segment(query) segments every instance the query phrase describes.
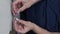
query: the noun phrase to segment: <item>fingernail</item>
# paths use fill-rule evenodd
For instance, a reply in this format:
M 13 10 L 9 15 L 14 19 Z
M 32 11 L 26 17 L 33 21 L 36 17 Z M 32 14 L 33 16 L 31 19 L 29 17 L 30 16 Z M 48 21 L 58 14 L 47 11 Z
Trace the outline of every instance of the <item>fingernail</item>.
M 20 21 L 18 20 L 20 19 L 16 18 L 17 21 Z

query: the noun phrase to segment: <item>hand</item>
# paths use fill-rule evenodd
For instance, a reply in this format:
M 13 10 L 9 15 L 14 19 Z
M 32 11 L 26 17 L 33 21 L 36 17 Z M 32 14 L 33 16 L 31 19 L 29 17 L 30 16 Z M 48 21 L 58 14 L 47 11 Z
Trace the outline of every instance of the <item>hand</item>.
M 14 29 L 18 32 L 24 34 L 28 32 L 29 31 L 34 29 L 34 24 L 32 22 L 21 20 L 18 19 L 14 20 L 14 24 L 13 22 L 14 26 Z
M 30 7 L 35 3 L 39 1 L 40 0 L 17 0 L 13 2 L 13 11 L 14 9 L 13 13 L 16 14 L 18 10 L 19 11 L 24 11 L 26 9 Z M 19 5 L 19 8 L 16 6 Z

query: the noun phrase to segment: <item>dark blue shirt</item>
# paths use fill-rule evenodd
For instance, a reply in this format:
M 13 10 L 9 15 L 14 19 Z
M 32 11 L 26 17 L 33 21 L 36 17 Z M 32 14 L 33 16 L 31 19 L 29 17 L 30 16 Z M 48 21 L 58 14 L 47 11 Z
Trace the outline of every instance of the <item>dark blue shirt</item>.
M 25 19 L 26 20 L 34 22 L 34 23 L 43 28 L 49 31 L 54 32 L 59 32 L 60 30 L 60 0 L 43 0 L 35 4 L 24 12 L 23 13 L 25 14 L 21 14 L 21 17 Z M 32 33 L 30 33 L 30 34 L 34 34 Z M 28 33 L 28 34 L 29 34 L 29 33 Z

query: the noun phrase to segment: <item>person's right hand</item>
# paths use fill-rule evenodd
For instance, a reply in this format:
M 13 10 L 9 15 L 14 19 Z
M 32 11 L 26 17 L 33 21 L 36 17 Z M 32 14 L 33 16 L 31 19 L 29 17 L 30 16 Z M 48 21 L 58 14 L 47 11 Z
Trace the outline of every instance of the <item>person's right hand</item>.
M 24 34 L 30 31 L 31 30 L 33 30 L 35 28 L 34 25 L 35 27 L 34 23 L 33 23 L 29 21 L 19 20 L 17 17 L 15 20 L 14 18 L 13 26 L 15 30 L 16 31 L 22 34 Z
M 14 9 L 13 13 L 16 14 L 18 10 L 19 11 L 23 11 L 28 8 L 30 7 L 35 3 L 39 1 L 40 0 L 17 0 L 13 2 L 13 11 Z M 19 4 L 20 8 L 18 9 L 17 5 Z

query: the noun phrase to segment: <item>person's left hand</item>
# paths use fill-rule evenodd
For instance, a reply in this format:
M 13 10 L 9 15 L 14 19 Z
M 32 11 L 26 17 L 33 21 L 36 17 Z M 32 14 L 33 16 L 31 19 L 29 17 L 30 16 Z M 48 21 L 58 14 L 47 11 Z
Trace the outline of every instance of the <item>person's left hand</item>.
M 14 28 L 17 32 L 22 33 L 24 34 L 33 29 L 34 29 L 34 26 L 32 22 L 21 20 L 18 19 L 14 20 L 14 21 L 13 25 L 14 23 Z
M 17 0 L 12 3 L 13 12 L 12 10 L 13 15 L 15 15 L 19 12 L 22 12 L 27 9 L 31 7 L 31 6 L 41 0 Z

